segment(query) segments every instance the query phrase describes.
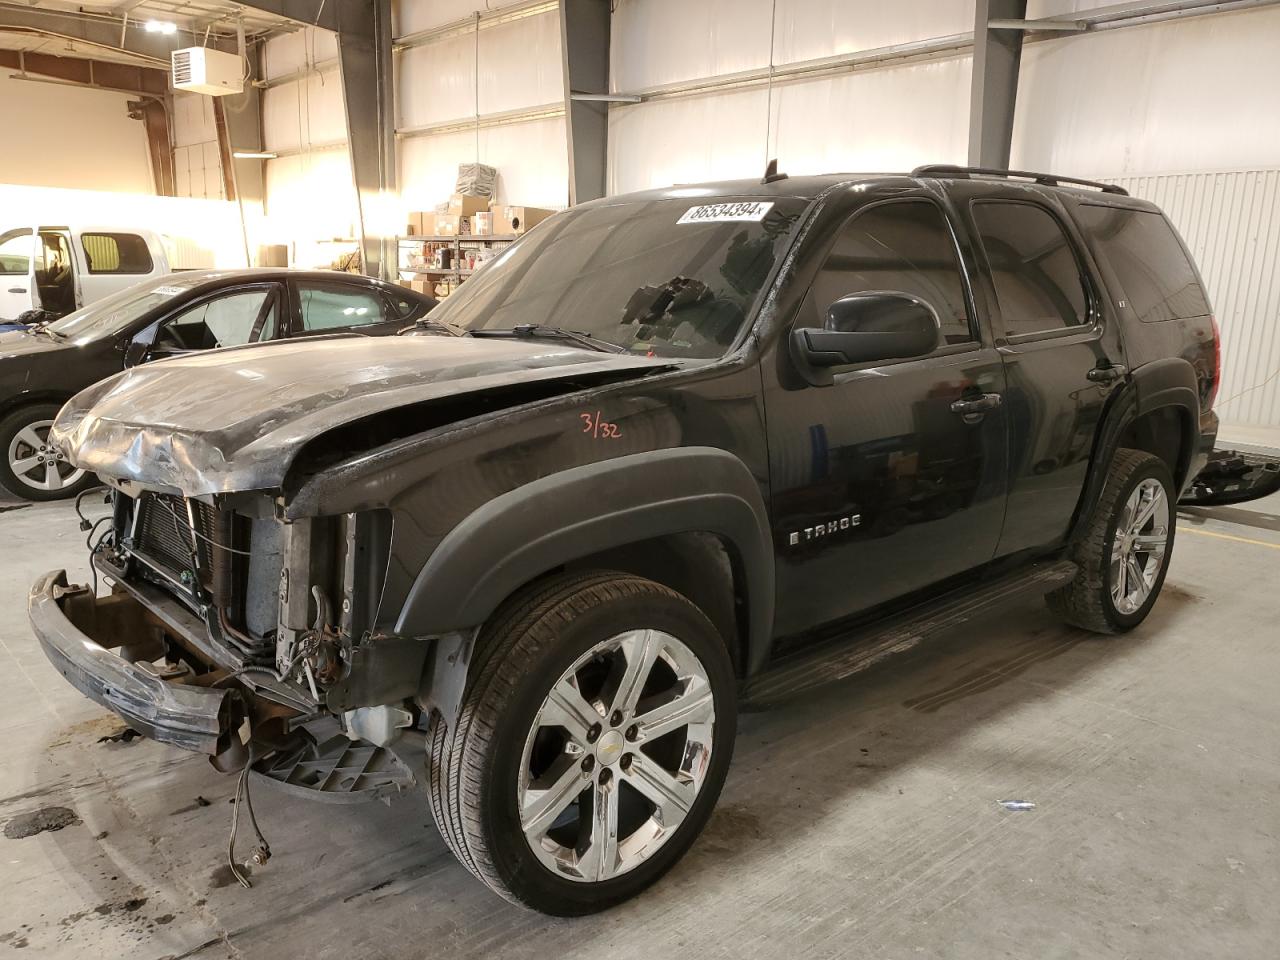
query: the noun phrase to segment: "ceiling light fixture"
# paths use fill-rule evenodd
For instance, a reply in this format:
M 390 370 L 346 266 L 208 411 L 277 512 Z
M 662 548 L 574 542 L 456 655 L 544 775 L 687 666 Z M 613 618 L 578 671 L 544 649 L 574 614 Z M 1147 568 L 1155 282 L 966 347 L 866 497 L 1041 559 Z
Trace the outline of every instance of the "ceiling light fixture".
M 233 157 L 237 159 L 261 159 L 268 160 L 277 158 L 277 154 L 272 152 L 258 151 L 233 151 Z
M 175 22 L 151 19 L 145 22 L 145 32 L 171 35 L 177 33 L 177 26 Z

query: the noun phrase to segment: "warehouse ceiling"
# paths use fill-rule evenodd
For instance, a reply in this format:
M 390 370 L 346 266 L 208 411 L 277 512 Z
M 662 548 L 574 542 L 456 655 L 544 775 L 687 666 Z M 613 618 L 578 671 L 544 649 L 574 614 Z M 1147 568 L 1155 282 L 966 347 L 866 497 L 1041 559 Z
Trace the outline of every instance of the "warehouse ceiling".
M 118 0 L 114 3 L 77 3 L 55 0 L 37 5 L 17 0 L 0 0 L 0 51 L 121 64 L 168 71 L 171 50 L 198 45 L 235 50 L 238 29 L 242 24 L 247 39 L 251 42 L 294 31 L 300 26 L 297 22 L 264 10 L 220 0 Z
M 247 35 L 264 37 L 295 31 L 299 26 L 296 22 L 258 9 L 220 0 L 122 0 L 112 3 L 93 2 L 81 3 L 54 0 L 40 3 L 40 8 L 45 11 L 62 11 L 91 19 L 108 20 L 119 24 L 126 20 L 143 30 L 147 21 L 174 23 L 182 33 L 203 36 L 206 31 L 222 36 L 235 36 L 238 22 L 243 22 Z

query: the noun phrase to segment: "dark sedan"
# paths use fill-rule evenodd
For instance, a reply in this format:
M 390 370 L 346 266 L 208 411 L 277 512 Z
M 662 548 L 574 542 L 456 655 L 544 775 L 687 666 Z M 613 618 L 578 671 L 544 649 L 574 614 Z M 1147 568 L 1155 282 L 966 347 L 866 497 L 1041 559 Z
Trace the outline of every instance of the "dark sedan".
M 259 269 L 253 270 L 181 272 L 145 281 L 50 323 L 19 331 L 0 333 L 0 486 L 28 500 L 50 500 L 73 496 L 93 483 L 93 477 L 67 463 L 47 443 L 48 430 L 61 404 L 83 388 L 135 364 L 207 349 L 290 338 L 345 333 L 375 336 L 393 334 L 423 317 L 437 303 L 433 298 L 393 284 L 353 274 Z

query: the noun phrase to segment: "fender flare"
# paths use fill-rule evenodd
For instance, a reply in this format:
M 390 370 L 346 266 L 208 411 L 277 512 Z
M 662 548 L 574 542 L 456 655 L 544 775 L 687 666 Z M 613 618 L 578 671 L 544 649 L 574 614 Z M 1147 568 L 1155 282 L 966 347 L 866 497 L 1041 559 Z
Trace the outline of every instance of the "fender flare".
M 1109 463 L 1124 431 L 1133 421 L 1158 409 L 1170 407 L 1182 409 L 1186 415 L 1181 466 L 1185 467 L 1194 453 L 1195 441 L 1194 432 L 1199 421 L 1199 401 L 1198 382 L 1194 368 L 1186 359 L 1171 357 L 1145 364 L 1133 371 L 1128 384 L 1109 401 L 1104 418 L 1099 428 L 1091 465 L 1069 538 L 1073 540 L 1082 533 L 1100 496 L 1107 476 Z
M 742 461 L 726 451 L 709 447 L 683 447 L 633 454 L 568 469 L 535 480 L 491 500 L 463 519 L 440 543 L 416 577 L 394 628 L 398 635 L 424 637 L 469 630 L 483 623 L 509 595 L 550 569 L 603 550 L 677 533 L 704 532 L 722 537 L 744 579 L 747 596 L 747 673 L 758 668 L 767 654 L 772 630 L 774 606 L 774 559 L 771 530 L 759 483 Z

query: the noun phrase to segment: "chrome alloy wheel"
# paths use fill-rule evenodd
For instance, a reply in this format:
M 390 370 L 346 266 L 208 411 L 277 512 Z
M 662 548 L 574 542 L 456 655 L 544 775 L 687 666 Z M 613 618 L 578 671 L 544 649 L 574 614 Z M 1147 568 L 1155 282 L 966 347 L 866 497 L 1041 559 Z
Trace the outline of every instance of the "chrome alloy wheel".
M 1129 615 L 1140 609 L 1147 600 L 1166 559 L 1171 519 L 1170 504 L 1163 485 L 1155 478 L 1146 478 L 1135 487 L 1122 509 L 1116 526 L 1111 553 L 1110 587 L 1113 604 L 1119 613 Z
M 84 476 L 84 471 L 75 467 L 67 461 L 62 453 L 49 444 L 48 437 L 53 420 L 35 420 L 17 432 L 11 441 L 7 452 L 9 469 L 20 482 L 34 490 L 47 491 L 56 491 L 76 483 Z
M 526 738 L 517 785 L 520 826 L 537 859 L 558 875 L 581 882 L 600 882 L 630 871 L 654 854 L 680 827 L 698 795 L 709 767 L 715 719 L 713 695 L 705 668 L 688 647 L 675 637 L 657 630 L 633 630 L 602 641 L 583 654 L 551 687 Z

